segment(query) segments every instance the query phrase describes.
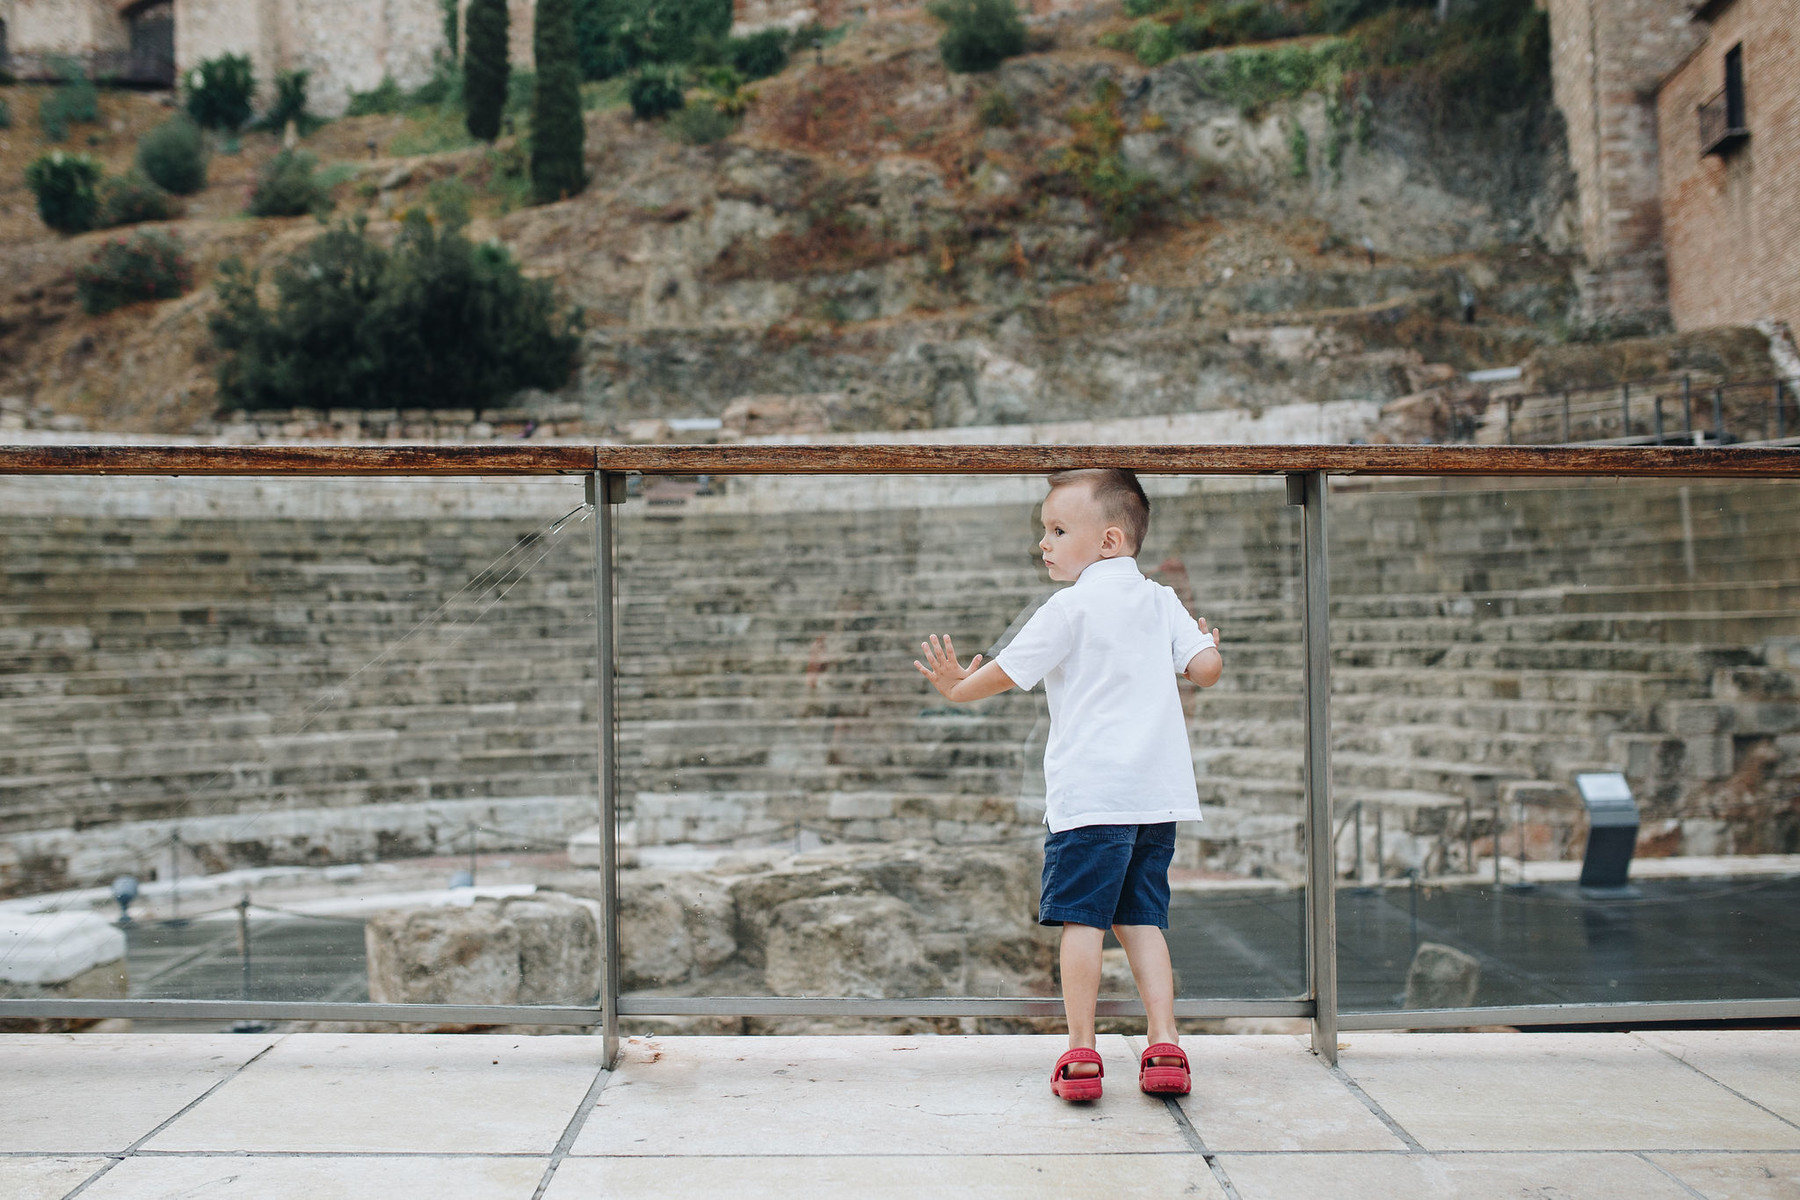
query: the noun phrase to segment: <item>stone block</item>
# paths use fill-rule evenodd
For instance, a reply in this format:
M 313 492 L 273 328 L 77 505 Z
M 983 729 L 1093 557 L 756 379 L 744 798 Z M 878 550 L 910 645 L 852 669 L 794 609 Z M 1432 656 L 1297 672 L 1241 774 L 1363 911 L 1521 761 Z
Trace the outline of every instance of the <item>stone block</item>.
M 832 793 L 828 799 L 827 814 L 831 819 L 884 818 L 894 815 L 895 804 L 892 795 L 877 793 Z
M 598 985 L 598 926 L 594 909 L 572 897 L 541 891 L 529 896 L 476 900 L 472 905 L 394 910 L 375 915 L 364 928 L 371 1001 L 391 1003 L 504 1004 L 588 1004 L 596 997 Z
M 1412 1009 L 1459 1008 L 1473 1005 L 1478 990 L 1481 970 L 1478 959 L 1452 947 L 1434 942 L 1421 942 L 1407 972 L 1404 1007 Z
M 942 972 L 928 959 L 925 947 L 927 929 L 908 905 L 890 895 L 818 896 L 792 900 L 777 907 L 770 922 L 766 951 L 765 981 L 776 995 L 825 995 L 867 997 L 917 996 L 941 993 L 944 983 Z

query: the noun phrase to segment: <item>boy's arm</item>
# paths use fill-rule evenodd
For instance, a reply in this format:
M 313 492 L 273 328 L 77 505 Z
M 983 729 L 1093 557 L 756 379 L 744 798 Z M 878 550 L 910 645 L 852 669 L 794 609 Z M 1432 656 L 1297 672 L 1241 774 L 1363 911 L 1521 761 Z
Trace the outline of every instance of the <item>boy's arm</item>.
M 975 655 L 966 667 L 960 666 L 950 636 L 933 635 L 928 642 L 921 643 L 925 661 L 915 660 L 915 666 L 945 698 L 958 703 L 975 701 L 998 694 L 1015 686 L 1014 681 L 993 661 L 981 666 L 981 654 Z
M 1223 669 L 1222 657 L 1217 647 L 1223 631 L 1209 628 L 1205 617 L 1200 617 L 1197 622 L 1201 632 L 1212 636 L 1215 644 L 1201 650 L 1190 659 L 1183 673 L 1186 678 L 1200 688 L 1210 687 L 1218 681 Z

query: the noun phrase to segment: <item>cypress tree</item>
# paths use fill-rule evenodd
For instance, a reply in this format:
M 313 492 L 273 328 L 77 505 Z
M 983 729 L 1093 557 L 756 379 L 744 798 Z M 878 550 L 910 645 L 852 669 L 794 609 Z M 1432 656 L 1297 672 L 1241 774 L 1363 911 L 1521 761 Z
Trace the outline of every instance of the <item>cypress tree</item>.
M 491 142 L 499 135 L 510 75 L 507 0 L 471 0 L 465 14 L 464 89 L 466 109 L 466 125 L 472 137 Z
M 530 165 L 534 196 L 538 203 L 549 203 L 579 193 L 585 185 L 583 157 L 584 129 L 579 88 L 581 77 L 575 33 L 574 0 L 537 0 L 534 33 L 536 76 L 532 126 Z

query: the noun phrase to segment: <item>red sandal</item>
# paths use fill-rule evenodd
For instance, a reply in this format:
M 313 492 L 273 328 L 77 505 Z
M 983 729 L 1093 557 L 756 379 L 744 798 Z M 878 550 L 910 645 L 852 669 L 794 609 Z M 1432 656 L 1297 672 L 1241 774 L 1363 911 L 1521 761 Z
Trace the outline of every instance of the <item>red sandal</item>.
M 1089 1048 L 1075 1048 L 1066 1052 L 1058 1059 L 1053 1072 L 1051 1088 L 1053 1094 L 1067 1101 L 1086 1101 L 1100 1098 L 1103 1090 L 1102 1079 L 1104 1072 L 1103 1060 L 1096 1050 Z M 1092 1062 L 1100 1069 L 1094 1076 L 1068 1077 L 1063 1074 L 1065 1067 L 1074 1062 Z
M 1142 1054 L 1140 1068 L 1140 1088 L 1144 1093 L 1183 1095 L 1189 1094 L 1191 1087 L 1191 1073 L 1187 1057 L 1178 1045 L 1159 1042 L 1148 1047 Z M 1166 1058 L 1180 1058 L 1180 1066 L 1153 1065 L 1151 1059 Z

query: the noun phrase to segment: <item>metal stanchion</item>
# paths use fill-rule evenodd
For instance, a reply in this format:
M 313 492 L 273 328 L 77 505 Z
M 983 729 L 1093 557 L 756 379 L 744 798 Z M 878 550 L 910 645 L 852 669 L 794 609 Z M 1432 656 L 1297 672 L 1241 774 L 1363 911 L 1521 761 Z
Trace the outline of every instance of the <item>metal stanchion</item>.
M 625 501 L 625 478 L 619 473 L 595 472 L 587 478 L 587 497 L 594 510 L 594 579 L 597 638 L 599 839 L 602 891 L 600 1008 L 604 1060 L 610 1070 L 619 1051 L 619 998 L 621 977 L 618 934 L 617 747 L 613 506 Z
M 1327 480 L 1322 470 L 1286 476 L 1288 502 L 1303 507 L 1303 569 L 1306 750 L 1304 757 L 1304 785 L 1307 802 L 1307 932 L 1309 990 L 1315 1006 L 1311 1028 L 1311 1049 L 1333 1065 L 1337 1060 L 1337 1027 L 1336 900 L 1330 773 L 1329 597 L 1325 515 Z

